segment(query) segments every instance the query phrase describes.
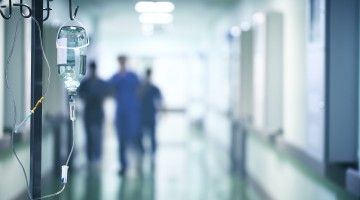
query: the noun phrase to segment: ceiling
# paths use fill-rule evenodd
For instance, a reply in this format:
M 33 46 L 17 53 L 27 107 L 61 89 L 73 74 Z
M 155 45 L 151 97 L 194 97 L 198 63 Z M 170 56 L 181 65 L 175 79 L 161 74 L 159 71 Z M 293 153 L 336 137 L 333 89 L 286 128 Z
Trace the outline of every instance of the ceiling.
M 96 16 L 103 15 L 104 13 L 108 14 L 115 13 L 125 7 L 128 11 L 133 11 L 135 3 L 139 0 L 105 0 L 107 1 L 101 0 L 77 0 L 76 3 L 80 6 L 82 10 Z M 181 9 L 185 9 L 190 8 L 194 5 L 200 5 L 206 8 L 217 8 L 221 9 L 224 8 L 228 8 L 235 4 L 239 0 L 169 0 L 174 3 L 176 7 L 176 10 Z M 161 1 L 167 1 L 163 0 Z

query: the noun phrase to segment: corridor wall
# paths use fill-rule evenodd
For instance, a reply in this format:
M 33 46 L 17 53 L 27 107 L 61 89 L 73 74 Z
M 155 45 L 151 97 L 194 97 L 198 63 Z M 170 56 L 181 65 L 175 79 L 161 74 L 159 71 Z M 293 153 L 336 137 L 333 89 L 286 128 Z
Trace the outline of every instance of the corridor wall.
M 231 35 L 230 30 L 235 24 L 232 20 L 230 11 L 228 15 L 224 15 L 218 18 L 212 25 L 211 31 L 204 35 L 204 47 L 208 56 L 207 67 L 207 99 L 206 103 L 207 107 L 207 112 L 205 118 L 205 130 L 209 139 L 222 150 L 220 151 L 227 154 L 231 152 L 231 144 L 234 138 L 232 135 L 232 125 L 231 117 L 238 117 L 238 111 L 231 110 L 236 108 L 235 104 L 239 104 L 239 102 L 234 102 L 235 98 L 232 98 L 232 94 L 236 96 L 239 91 L 232 91 L 239 88 L 238 82 L 239 74 L 233 77 L 234 73 L 239 73 L 239 63 L 235 60 L 240 56 L 233 53 L 239 52 L 239 40 L 238 35 Z
M 64 94 L 63 82 L 60 79 L 57 74 L 56 63 L 56 51 L 55 40 L 57 32 L 57 27 L 46 25 L 43 28 L 43 39 L 47 57 L 49 61 L 52 72 L 51 81 L 49 92 L 46 97 L 46 101 L 43 105 L 43 131 L 42 154 L 42 176 L 45 177 L 54 169 L 54 150 L 55 142 L 50 125 L 46 119 L 50 115 L 55 115 L 61 113 L 66 116 L 67 108 L 65 105 L 66 98 Z M 0 171 L 7 172 L 0 181 L 0 197 L 7 199 L 12 199 L 16 198 L 26 190 L 26 188 L 23 175 L 18 164 L 12 155 L 0 159 Z M 28 168 L 30 160 L 29 153 L 29 143 L 25 143 L 16 149 L 28 173 L 29 168 Z M 24 47 L 22 50 L 26 50 L 27 42 L 29 42 L 30 35 L 26 34 L 31 30 L 31 26 L 26 26 L 25 24 Z M 46 83 L 47 79 L 48 70 L 44 62 L 43 73 L 43 82 Z M 25 60 L 30 55 L 30 51 L 25 52 Z M 25 77 L 31 75 L 24 72 L 28 69 L 24 69 L 23 74 Z M 25 91 L 24 98 L 29 100 L 28 94 Z M 26 105 L 30 106 L 28 102 L 24 100 L 24 105 L 28 108 Z M 29 77 L 27 77 L 25 82 L 29 81 Z M 29 67 L 26 63 L 24 66 Z M 64 137 L 65 133 L 61 135 Z M 29 131 L 27 128 L 25 131 Z
M 251 122 L 253 119 L 253 62 L 253 29 L 247 30 L 242 30 L 240 37 L 240 93 L 239 97 L 240 105 L 239 107 L 240 111 L 240 120 L 244 120 L 246 122 Z
M 44 116 L 50 115 L 54 116 L 60 114 L 67 115 L 67 109 L 68 109 L 66 104 L 67 100 L 67 96 L 65 92 L 64 85 L 62 80 L 58 73 L 56 65 L 57 63 L 57 55 L 56 42 L 55 44 L 58 29 L 57 27 L 46 25 L 48 26 L 44 26 L 43 35 L 44 45 L 50 66 L 51 74 L 51 84 L 47 96 L 47 100 L 43 107 L 43 112 Z M 48 74 L 49 72 L 44 61 L 43 66 L 44 66 L 43 73 L 43 82 L 46 83 L 47 81 Z
M 4 117 L 3 119 L 4 113 L 3 109 L 4 107 L 4 74 L 2 73 L 0 73 L 0 129 L 0 139 L 4 136 L 3 129 Z M 0 71 L 2 72 L 4 71 L 5 61 L 4 56 L 5 58 L 4 45 L 4 20 L 1 20 L 0 23 Z
M 283 114 L 283 137 L 286 142 L 304 151 L 308 148 L 306 131 L 307 133 L 306 124 L 306 91 L 306 38 L 306 11 L 306 0 L 289 0 L 285 1 L 281 0 L 259 0 L 255 1 L 251 0 L 243 0 L 238 3 L 236 11 L 239 22 L 244 22 L 251 23 L 253 19 L 254 14 L 260 12 L 277 12 L 282 13 L 283 17 L 283 82 L 282 86 L 283 94 L 282 104 Z
M 16 120 L 19 121 L 23 120 L 25 109 L 24 90 L 24 79 L 25 81 L 24 72 L 24 57 L 24 22 L 18 22 L 20 23 L 17 37 L 14 50 L 11 61 L 8 67 L 8 76 L 9 84 L 11 87 L 12 92 L 15 97 L 15 103 L 17 107 L 17 111 Z M 4 116 L 6 116 L 4 119 L 4 127 L 11 129 L 13 125 L 14 115 L 12 100 L 9 90 L 5 90 L 4 95 L 5 95 L 4 102 Z M 15 17 L 5 22 L 5 57 L 7 57 L 10 53 L 11 48 L 15 33 L 16 25 L 16 19 Z
M 306 2 L 306 35 L 307 33 L 306 42 L 306 102 L 306 141 L 307 147 L 305 151 L 317 160 L 323 162 L 324 162 L 325 148 L 325 78 L 325 18 L 326 11 L 325 4 L 325 0 L 320 0 L 316 3 L 309 1 Z
M 44 46 L 50 66 L 51 74 L 51 83 L 46 97 L 46 101 L 43 105 L 43 120 L 44 118 L 43 127 L 43 133 L 48 135 L 48 140 L 43 143 L 42 162 L 42 174 L 47 176 L 52 169 L 59 170 L 55 165 L 54 160 L 54 150 L 56 145 L 54 143 L 60 141 L 55 141 L 55 137 L 58 137 L 62 143 L 62 148 L 67 147 L 67 143 L 66 143 L 68 135 L 65 130 L 60 136 L 55 136 L 52 131 L 53 124 L 46 119 L 53 117 L 63 116 L 67 118 L 68 114 L 67 97 L 66 92 L 64 88 L 64 84 L 61 78 L 58 74 L 57 67 L 56 68 L 57 60 L 57 55 L 56 42 L 55 44 L 58 28 L 58 27 L 46 24 L 43 28 L 43 36 Z M 43 67 L 43 82 L 47 83 L 48 71 L 44 60 Z M 77 139 L 79 134 L 77 134 L 76 137 Z M 63 126 L 67 126 L 64 123 Z M 59 124 L 62 122 L 58 122 Z
M 303 162 L 339 183 L 344 185 L 344 169 L 358 162 L 360 154 L 358 138 L 359 130 L 359 95 L 359 47 L 358 43 L 359 35 L 359 2 L 355 0 L 346 1 L 338 0 L 319 0 L 315 1 L 305 0 L 260 0 L 256 1 L 244 0 L 239 2 L 237 11 L 240 22 L 251 22 L 255 13 L 262 12 L 281 12 L 284 17 L 284 52 L 283 59 L 284 63 L 283 86 L 283 112 L 284 134 L 280 141 L 293 156 L 297 157 Z M 254 98 L 254 102 L 262 106 L 255 106 L 257 109 L 264 105 L 265 100 L 258 102 Z M 264 124 L 263 119 L 257 120 L 255 115 L 255 125 Z M 258 71 L 254 69 L 255 77 L 260 75 Z M 255 85 L 255 92 L 259 88 Z
M 256 13 L 254 16 L 254 36 L 253 75 L 253 100 L 254 102 L 253 107 L 254 117 L 253 124 L 257 130 L 270 134 L 281 131 L 283 127 L 283 21 L 282 14 L 277 12 L 266 12 L 264 13 Z

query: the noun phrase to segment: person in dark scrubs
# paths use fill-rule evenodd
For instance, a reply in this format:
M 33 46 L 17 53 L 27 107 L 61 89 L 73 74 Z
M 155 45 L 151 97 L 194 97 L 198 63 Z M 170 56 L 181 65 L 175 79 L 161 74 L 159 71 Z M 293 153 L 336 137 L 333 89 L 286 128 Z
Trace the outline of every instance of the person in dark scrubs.
M 120 70 L 109 81 L 113 89 L 117 105 L 116 116 L 115 122 L 117 130 L 117 134 L 120 146 L 119 151 L 121 169 L 119 173 L 121 175 L 125 175 L 128 165 L 126 156 L 127 150 L 132 143 L 137 150 L 136 140 L 140 132 L 139 102 L 139 88 L 140 84 L 138 76 L 133 72 L 129 71 L 127 68 L 127 64 L 128 58 L 123 55 L 118 57 L 118 61 L 120 66 Z
M 148 134 L 151 142 L 151 151 L 153 157 L 156 152 L 157 147 L 156 130 L 156 117 L 157 113 L 160 108 L 162 100 L 162 95 L 160 89 L 155 85 L 153 83 L 151 78 L 152 74 L 152 69 L 148 68 L 145 73 L 145 78 L 140 91 L 141 113 L 141 127 L 142 133 L 140 141 L 141 148 L 144 149 L 142 143 L 142 137 Z
M 84 114 L 84 122 L 86 134 L 86 146 L 87 158 L 90 164 L 93 164 L 97 162 L 101 159 L 102 147 L 103 135 L 102 131 L 103 127 L 104 117 L 103 104 L 104 100 L 109 93 L 109 89 L 108 84 L 104 81 L 97 77 L 96 72 L 97 67 L 95 61 L 89 64 L 90 73 L 89 77 L 83 80 L 79 88 L 79 94 L 85 105 Z

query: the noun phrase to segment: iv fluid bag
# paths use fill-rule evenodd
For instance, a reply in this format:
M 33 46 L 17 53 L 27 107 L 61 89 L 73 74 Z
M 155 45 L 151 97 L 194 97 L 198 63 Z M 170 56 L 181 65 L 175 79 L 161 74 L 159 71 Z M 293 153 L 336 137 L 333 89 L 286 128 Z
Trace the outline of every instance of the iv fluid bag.
M 87 36 L 86 31 L 83 27 L 77 26 L 64 26 L 60 28 L 57 38 L 57 70 L 59 74 L 64 80 L 65 86 L 69 93 L 75 93 L 80 84 L 80 82 L 85 75 L 86 71 L 86 51 L 89 41 Z

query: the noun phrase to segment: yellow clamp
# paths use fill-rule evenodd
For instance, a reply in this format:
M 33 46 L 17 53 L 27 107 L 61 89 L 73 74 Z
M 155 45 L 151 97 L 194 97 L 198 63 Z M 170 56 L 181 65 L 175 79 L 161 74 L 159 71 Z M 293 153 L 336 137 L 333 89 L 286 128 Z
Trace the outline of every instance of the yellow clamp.
M 31 111 L 31 113 L 34 113 L 37 108 L 41 105 L 44 99 L 44 96 L 42 96 L 37 102 Z

